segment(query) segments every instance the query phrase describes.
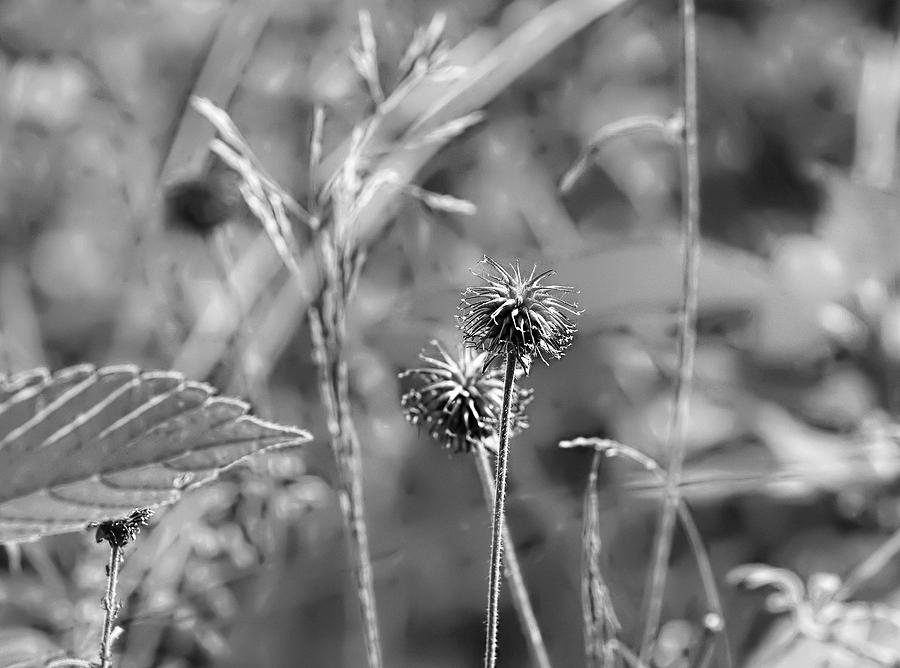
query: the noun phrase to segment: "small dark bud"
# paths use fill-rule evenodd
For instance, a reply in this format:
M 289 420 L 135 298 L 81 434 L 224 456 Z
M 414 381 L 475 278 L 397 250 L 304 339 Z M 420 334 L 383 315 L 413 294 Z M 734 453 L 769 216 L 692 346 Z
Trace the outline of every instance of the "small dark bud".
M 114 547 L 123 547 L 134 539 L 141 529 L 148 524 L 149 518 L 154 514 L 152 509 L 145 508 L 135 510 L 126 518 L 95 523 L 91 523 L 89 527 L 96 527 L 95 539 L 97 543 L 105 541 Z
M 205 177 L 181 181 L 168 187 L 164 195 L 166 222 L 168 226 L 205 237 L 212 233 L 215 229 L 237 215 L 241 199 L 238 187 L 238 177 L 235 173 L 212 173 Z

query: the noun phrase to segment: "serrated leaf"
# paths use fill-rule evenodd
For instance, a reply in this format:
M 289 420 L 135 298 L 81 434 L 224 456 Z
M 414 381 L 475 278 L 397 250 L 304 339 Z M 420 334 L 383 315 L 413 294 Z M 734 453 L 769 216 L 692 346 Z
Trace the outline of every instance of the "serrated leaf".
M 173 503 L 183 491 L 210 481 L 221 471 L 248 455 L 272 448 L 301 445 L 312 439 L 307 431 L 269 423 L 248 415 L 248 405 L 240 401 L 216 396 L 212 386 L 187 380 L 180 374 L 168 371 L 143 371 L 131 366 L 94 367 L 82 364 L 51 374 L 38 369 L 0 381 L 0 543 L 21 541 L 81 529 L 89 523 L 119 518 L 139 507 L 151 507 Z

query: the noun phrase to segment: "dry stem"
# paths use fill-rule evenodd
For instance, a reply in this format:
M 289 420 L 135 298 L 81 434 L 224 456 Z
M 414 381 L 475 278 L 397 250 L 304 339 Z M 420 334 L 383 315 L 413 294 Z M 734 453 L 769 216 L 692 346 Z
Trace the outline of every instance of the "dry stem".
M 120 606 L 116 598 L 119 568 L 121 560 L 121 547 L 111 541 L 107 572 L 107 587 L 106 594 L 102 601 L 105 611 L 105 617 L 99 652 L 100 668 L 111 668 L 112 664 L 111 659 L 113 637 L 116 617 L 119 611 Z

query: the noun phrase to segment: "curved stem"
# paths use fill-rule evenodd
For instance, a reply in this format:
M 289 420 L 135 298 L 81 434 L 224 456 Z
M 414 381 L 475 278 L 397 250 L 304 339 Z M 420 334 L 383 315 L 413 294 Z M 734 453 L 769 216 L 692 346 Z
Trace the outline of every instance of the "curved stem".
M 681 0 L 683 80 L 682 85 L 684 124 L 684 139 L 681 152 L 681 204 L 683 280 L 678 341 L 678 376 L 676 381 L 672 415 L 668 433 L 668 467 L 663 504 L 653 552 L 652 568 L 648 590 L 647 614 L 640 651 L 640 660 L 648 662 L 659 626 L 677 511 L 679 505 L 681 480 L 687 433 L 690 399 L 696 342 L 696 325 L 698 280 L 700 195 L 699 184 L 697 81 L 697 42 L 694 0 Z
M 111 659 L 113 636 L 115 620 L 119 610 L 119 605 L 116 599 L 118 576 L 122 548 L 114 543 L 111 544 L 107 568 L 107 587 L 106 594 L 102 601 L 105 611 L 105 617 L 99 652 L 100 668 L 111 668 L 112 664 Z
M 609 140 L 642 131 L 655 131 L 667 141 L 673 141 L 673 130 L 679 127 L 678 119 L 672 120 L 654 115 L 640 115 L 617 120 L 602 126 L 598 132 L 591 138 L 574 163 L 561 178 L 558 186 L 561 193 L 568 194 L 574 187 L 578 180 L 584 176 L 596 160 L 602 146 L 606 144 Z
M 505 557 L 505 574 L 523 630 L 536 666 L 540 668 L 550 668 L 551 665 L 537 620 L 525 584 L 510 531 L 504 519 L 503 530 L 503 538 Z M 489 512 L 493 507 L 496 491 L 494 470 L 489 460 L 487 449 L 480 445 L 476 450 L 476 462 Z
M 506 356 L 506 368 L 504 384 L 496 478 L 496 484 L 491 539 L 489 594 L 487 617 L 487 632 L 484 662 L 485 668 L 495 668 L 497 659 L 497 640 L 499 621 L 499 601 L 502 569 L 503 549 L 502 530 L 505 524 L 505 500 L 507 484 L 512 393 L 517 360 L 515 352 L 508 352 Z

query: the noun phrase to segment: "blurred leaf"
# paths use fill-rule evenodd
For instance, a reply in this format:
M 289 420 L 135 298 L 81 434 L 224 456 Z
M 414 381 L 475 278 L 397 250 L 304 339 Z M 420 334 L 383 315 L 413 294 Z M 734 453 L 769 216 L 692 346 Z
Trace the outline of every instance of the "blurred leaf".
M 900 269 L 900 198 L 894 191 L 875 188 L 855 181 L 839 171 L 818 165 L 813 172 L 828 193 L 828 204 L 823 210 L 817 223 L 820 237 L 830 244 L 846 266 L 850 280 L 858 282 L 871 277 L 883 282 L 889 282 Z
M 747 564 L 736 567 L 729 572 L 727 578 L 729 584 L 742 586 L 752 590 L 764 587 L 772 587 L 778 592 L 778 598 L 770 597 L 770 611 L 779 612 L 800 607 L 805 599 L 805 588 L 801 579 L 794 573 L 786 569 L 777 568 L 762 564 Z
M 192 93 L 209 99 L 214 104 L 227 108 L 240 82 L 244 70 L 256 51 L 257 45 L 268 22 L 274 4 L 273 0 L 256 1 L 239 0 L 234 2 L 220 24 L 208 52 L 202 69 L 195 80 Z M 180 170 L 189 173 L 200 168 L 208 153 L 207 147 L 214 136 L 214 131 L 205 121 L 193 114 L 185 113 L 181 117 L 177 128 L 159 171 L 161 182 L 165 182 Z
M 0 383 L 0 542 L 13 542 L 77 530 L 94 521 L 102 521 L 124 516 L 137 507 L 150 507 L 176 502 L 182 491 L 213 480 L 218 473 L 249 454 L 272 448 L 301 445 L 312 438 L 303 430 L 271 424 L 247 415 L 248 405 L 234 399 L 215 397 L 213 387 L 186 380 L 177 373 L 166 371 L 143 372 L 131 366 L 96 368 L 85 365 L 67 368 L 50 376 L 42 371 L 31 371 Z
M 49 661 L 63 657 L 65 653 L 44 634 L 36 630 L 27 628 L 8 628 L 0 630 L 0 668 L 39 668 L 43 666 Z
M 636 316 L 647 314 L 675 315 L 681 296 L 681 260 L 679 254 L 679 240 L 673 235 L 662 234 L 654 237 L 611 241 L 604 245 L 558 261 L 558 279 L 561 284 L 580 286 L 578 303 L 585 311 L 580 327 L 582 333 L 633 323 Z M 701 252 L 699 296 L 701 311 L 753 311 L 772 285 L 765 263 L 758 258 L 742 251 L 704 242 Z M 410 297 L 414 301 L 412 309 L 415 314 L 429 320 L 442 319 L 446 313 L 453 312 L 459 300 L 459 291 L 469 280 L 468 267 L 461 267 L 453 286 L 447 287 L 443 280 L 439 286 L 417 285 Z M 521 257 L 522 264 L 528 264 L 535 258 Z M 536 258 L 538 265 L 544 264 L 544 259 Z M 478 258 L 472 257 L 473 266 Z

